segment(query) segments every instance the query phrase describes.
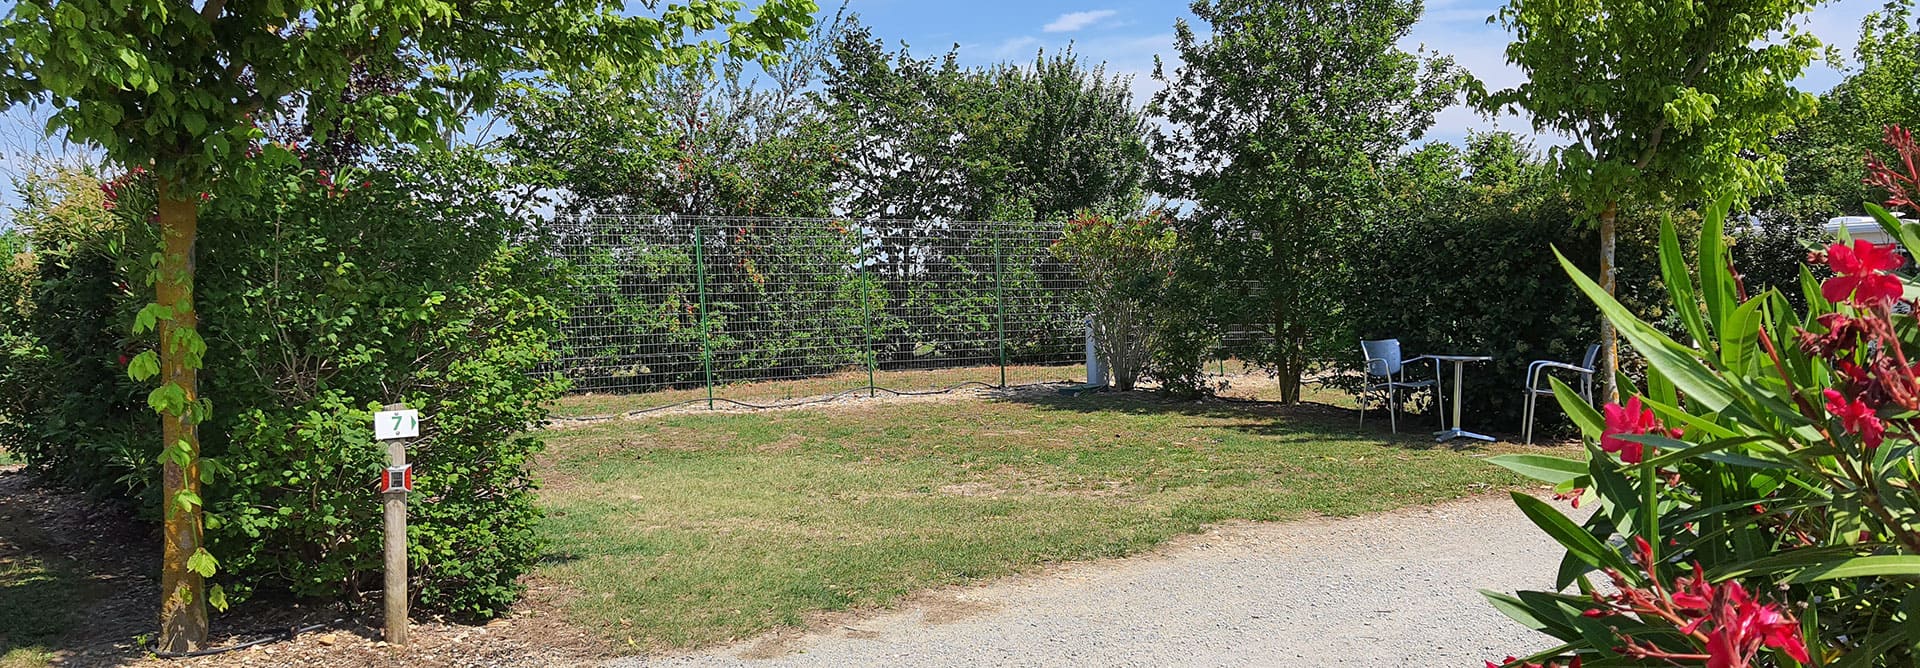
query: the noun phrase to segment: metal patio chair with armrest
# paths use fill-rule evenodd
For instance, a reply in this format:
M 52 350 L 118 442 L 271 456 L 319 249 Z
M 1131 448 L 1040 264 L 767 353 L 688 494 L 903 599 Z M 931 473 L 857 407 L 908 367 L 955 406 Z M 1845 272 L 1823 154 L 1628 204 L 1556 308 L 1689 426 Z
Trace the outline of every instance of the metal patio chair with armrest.
M 1579 384 L 1575 387 L 1589 404 L 1593 404 L 1593 375 L 1600 347 L 1597 343 L 1589 346 L 1580 366 L 1551 360 L 1537 360 L 1530 363 L 1527 371 L 1525 404 L 1523 411 L 1523 430 L 1525 443 L 1531 445 L 1537 413 L 1537 401 L 1539 397 L 1554 395 L 1551 385 L 1546 383 L 1550 372 L 1557 370 L 1571 372 L 1579 377 Z
M 1400 343 L 1397 339 L 1360 341 L 1367 374 L 1359 397 L 1360 423 L 1364 427 L 1367 397 L 1370 392 L 1384 391 L 1392 432 L 1397 434 L 1397 412 L 1400 390 L 1411 392 L 1427 388 L 1432 394 L 1437 409 L 1444 412 L 1444 399 L 1439 389 L 1440 364 L 1423 356 L 1403 361 Z M 1406 381 L 1405 364 L 1423 360 L 1433 363 L 1435 376 L 1433 380 Z

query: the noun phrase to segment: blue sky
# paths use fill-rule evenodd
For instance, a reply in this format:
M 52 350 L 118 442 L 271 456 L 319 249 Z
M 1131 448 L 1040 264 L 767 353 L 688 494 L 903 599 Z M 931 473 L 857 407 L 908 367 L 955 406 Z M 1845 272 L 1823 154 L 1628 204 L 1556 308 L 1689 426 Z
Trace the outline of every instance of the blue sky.
M 1132 75 L 1138 104 L 1157 88 L 1149 76 L 1155 54 L 1171 58 L 1172 27 L 1176 18 L 1191 18 L 1186 0 L 1077 0 L 1069 2 L 1042 0 L 851 0 L 849 6 L 877 35 L 895 44 L 907 42 L 919 56 L 934 55 L 956 44 L 966 65 L 1030 59 L 1038 49 L 1059 50 L 1070 44 L 1088 60 L 1108 63 L 1110 72 Z M 1503 28 L 1486 22 L 1503 0 L 1429 0 L 1426 15 L 1403 46 L 1449 53 L 1490 87 L 1505 87 L 1521 79 L 1517 71 L 1505 64 L 1503 51 L 1510 38 Z M 1850 56 L 1862 16 L 1880 7 L 1882 0 L 1841 0 L 1824 5 L 1801 21 L 1804 28 Z M 15 197 L 5 182 L 20 164 L 14 158 L 21 149 L 45 151 L 55 146 L 39 142 L 39 119 L 17 109 L 0 114 L 0 205 L 12 203 Z M 1523 118 L 1486 119 L 1460 106 L 1442 113 L 1427 139 L 1459 142 L 1470 130 L 1496 128 L 1531 133 Z M 1798 83 L 1806 90 L 1822 92 L 1841 79 L 1843 63 L 1819 63 Z M 830 13 L 838 0 L 819 0 Z M 1554 142 L 1553 138 L 1537 138 L 1541 148 Z M 0 11 L 11 7 L 11 0 L 0 0 Z
M 851 0 L 849 7 L 879 36 L 894 42 L 906 41 L 919 56 L 939 52 L 957 43 L 962 61 L 975 65 L 1009 59 L 1028 60 L 1039 47 L 1055 51 L 1073 42 L 1077 51 L 1094 60 L 1109 62 L 1109 71 L 1134 74 L 1136 95 L 1141 98 L 1156 88 L 1149 76 L 1155 54 L 1171 58 L 1172 27 L 1176 18 L 1193 20 L 1185 0 L 1088 1 L 1072 2 L 989 0 L 965 1 L 889 0 Z M 1429 0 L 1425 16 L 1402 47 L 1423 47 L 1451 55 L 1493 89 L 1519 82 L 1519 73 L 1505 63 L 1503 50 L 1511 38 L 1505 30 L 1486 21 L 1504 2 L 1497 0 Z M 1803 27 L 1850 57 L 1862 17 L 1882 6 L 1881 0 L 1841 0 L 1820 7 L 1802 21 Z M 1442 113 L 1428 139 L 1457 142 L 1473 129 L 1499 128 L 1525 132 L 1530 129 L 1522 118 L 1485 119 L 1461 107 Z M 1799 83 L 1803 89 L 1822 93 L 1842 78 L 1834 63 L 1818 63 Z

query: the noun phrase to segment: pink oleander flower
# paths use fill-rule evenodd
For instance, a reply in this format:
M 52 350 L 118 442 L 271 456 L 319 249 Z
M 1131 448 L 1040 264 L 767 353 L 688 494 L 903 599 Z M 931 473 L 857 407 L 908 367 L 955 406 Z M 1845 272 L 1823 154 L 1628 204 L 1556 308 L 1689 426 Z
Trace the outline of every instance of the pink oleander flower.
M 1822 283 L 1822 293 L 1825 298 L 1836 303 L 1845 301 L 1864 306 L 1886 305 L 1900 298 L 1903 286 L 1899 278 L 1889 273 L 1905 263 L 1891 245 L 1874 244 L 1865 240 L 1855 240 L 1851 247 L 1837 243 L 1830 245 L 1826 251 L 1827 263 L 1836 274 Z
M 1606 423 L 1601 440 L 1602 451 L 1618 454 L 1623 462 L 1638 463 L 1644 459 L 1644 444 L 1617 437 L 1622 435 L 1665 434 L 1669 433 L 1651 409 L 1644 407 L 1639 397 L 1634 395 L 1625 405 L 1610 404 L 1602 408 Z
M 1801 637 L 1798 622 L 1780 612 L 1776 604 L 1762 605 L 1752 599 L 1737 581 L 1728 581 L 1720 586 L 1712 613 L 1714 628 L 1708 635 L 1707 651 L 1709 656 L 1706 668 L 1747 668 L 1752 658 L 1762 647 L 1781 650 L 1802 664 L 1810 662 L 1810 656 Z
M 1827 412 L 1841 419 L 1843 428 L 1849 433 L 1859 436 L 1864 444 L 1869 449 L 1877 448 L 1884 439 L 1885 426 L 1876 413 L 1867 403 L 1857 398 L 1849 399 L 1836 390 L 1829 388 L 1824 391 Z

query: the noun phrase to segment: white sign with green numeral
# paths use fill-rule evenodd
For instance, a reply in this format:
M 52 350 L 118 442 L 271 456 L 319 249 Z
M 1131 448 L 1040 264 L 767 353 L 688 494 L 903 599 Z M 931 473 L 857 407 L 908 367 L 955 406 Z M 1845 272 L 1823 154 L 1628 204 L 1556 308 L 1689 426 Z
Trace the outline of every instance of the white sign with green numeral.
M 418 415 L 417 410 L 398 410 L 394 411 L 380 411 L 375 414 L 375 430 L 376 440 L 385 440 L 418 437 L 419 433 Z

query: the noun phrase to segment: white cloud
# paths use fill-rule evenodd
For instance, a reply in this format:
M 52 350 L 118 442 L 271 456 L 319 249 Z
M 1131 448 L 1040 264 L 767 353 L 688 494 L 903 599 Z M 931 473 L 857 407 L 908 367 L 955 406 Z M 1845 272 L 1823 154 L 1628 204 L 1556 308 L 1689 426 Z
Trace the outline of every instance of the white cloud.
M 1091 10 L 1065 13 L 1043 27 L 1043 32 L 1052 33 L 1077 31 L 1088 27 L 1104 19 L 1114 16 L 1117 12 L 1113 10 Z

